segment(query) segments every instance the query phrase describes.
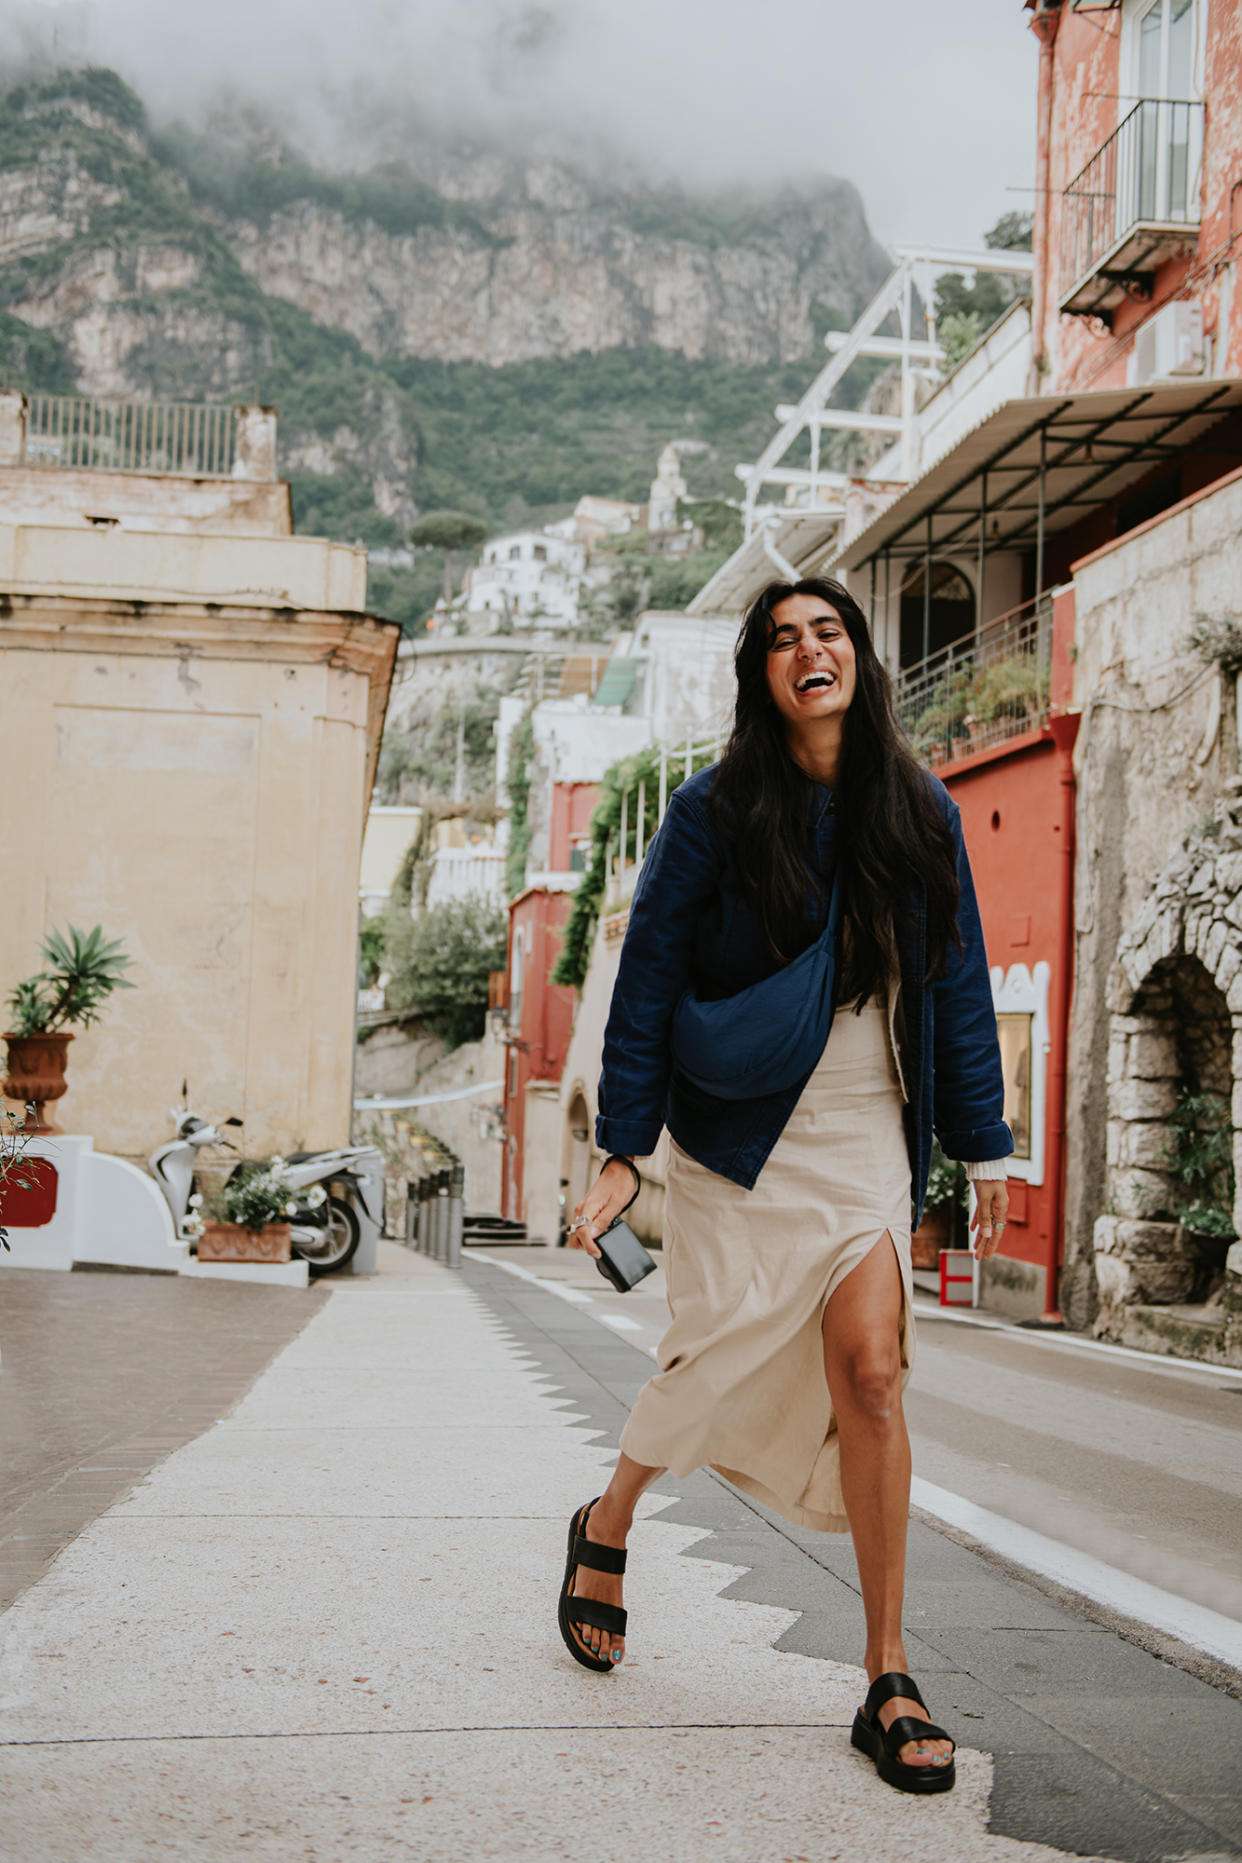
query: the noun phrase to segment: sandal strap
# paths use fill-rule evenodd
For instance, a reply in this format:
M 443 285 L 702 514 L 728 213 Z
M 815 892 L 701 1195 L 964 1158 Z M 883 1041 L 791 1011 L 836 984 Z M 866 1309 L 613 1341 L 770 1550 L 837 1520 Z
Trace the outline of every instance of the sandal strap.
M 874 1721 L 878 1709 L 891 1699 L 898 1698 L 912 1699 L 925 1708 L 926 1704 L 913 1678 L 901 1672 L 886 1672 L 875 1679 L 868 1691 L 864 1706 L 864 1715 L 870 1721 Z
M 575 1534 L 572 1563 L 614 1575 L 624 1575 L 626 1568 L 627 1551 L 599 1543 L 590 1541 L 581 1534 Z
M 899 1716 L 883 1732 L 884 1746 L 889 1758 L 895 1759 L 901 1747 L 908 1742 L 935 1739 L 947 1740 L 951 1738 L 944 1729 L 923 1719 L 907 1716 Z
M 595 1600 L 577 1598 L 571 1595 L 567 1602 L 567 1615 L 572 1622 L 589 1625 L 624 1637 L 626 1631 L 627 1613 L 625 1609 Z

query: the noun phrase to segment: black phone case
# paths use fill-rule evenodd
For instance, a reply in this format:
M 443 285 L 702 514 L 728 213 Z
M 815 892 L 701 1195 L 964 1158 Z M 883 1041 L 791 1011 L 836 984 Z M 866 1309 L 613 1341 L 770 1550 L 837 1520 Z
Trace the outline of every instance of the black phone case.
M 627 1292 L 655 1269 L 657 1265 L 627 1223 L 619 1217 L 595 1240 L 600 1252 L 595 1265 L 619 1292 Z

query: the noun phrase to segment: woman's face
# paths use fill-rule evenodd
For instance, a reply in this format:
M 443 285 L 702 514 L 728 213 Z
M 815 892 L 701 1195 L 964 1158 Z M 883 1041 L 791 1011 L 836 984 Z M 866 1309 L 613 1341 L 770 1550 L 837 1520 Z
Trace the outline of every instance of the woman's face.
M 855 648 L 837 611 L 822 597 L 801 593 L 790 596 L 774 606 L 765 669 L 769 692 L 779 713 L 797 728 L 819 720 L 843 718 L 853 699 L 856 680 Z

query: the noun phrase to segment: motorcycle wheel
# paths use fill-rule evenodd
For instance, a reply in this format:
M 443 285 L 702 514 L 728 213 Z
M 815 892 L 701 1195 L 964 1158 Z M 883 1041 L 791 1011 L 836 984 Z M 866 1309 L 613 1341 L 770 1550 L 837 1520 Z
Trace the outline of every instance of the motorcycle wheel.
M 357 1216 L 349 1203 L 330 1194 L 323 1209 L 324 1223 L 321 1231 L 322 1243 L 299 1242 L 292 1251 L 307 1261 L 310 1275 L 314 1278 L 339 1271 L 351 1260 L 360 1243 L 360 1226 Z

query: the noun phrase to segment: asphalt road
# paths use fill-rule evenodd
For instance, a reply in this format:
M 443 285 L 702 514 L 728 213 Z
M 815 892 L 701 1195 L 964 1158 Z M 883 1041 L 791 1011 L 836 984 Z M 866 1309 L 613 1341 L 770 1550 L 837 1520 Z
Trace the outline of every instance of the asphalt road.
M 951 1317 L 919 1297 L 917 1362 L 906 1398 L 916 1477 L 1182 1599 L 1242 1622 L 1242 1376 L 1129 1353 L 1075 1335 L 1037 1333 L 996 1318 Z M 559 1290 L 563 1297 L 650 1352 L 667 1324 L 662 1273 L 655 1274 L 626 1296 L 616 1294 L 579 1250 L 494 1249 L 493 1257 Z

